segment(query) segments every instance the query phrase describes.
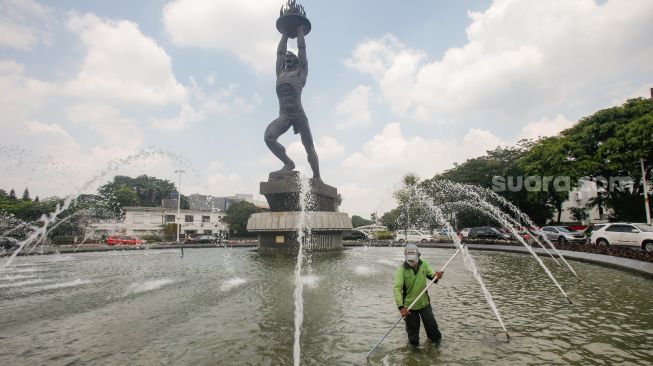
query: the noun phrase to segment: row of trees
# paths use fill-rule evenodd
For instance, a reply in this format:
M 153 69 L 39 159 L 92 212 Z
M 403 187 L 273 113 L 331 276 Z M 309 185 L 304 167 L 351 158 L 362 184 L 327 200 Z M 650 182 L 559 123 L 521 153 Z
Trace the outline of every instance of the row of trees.
M 555 136 L 543 138 L 536 141 L 528 140 L 519 141 L 515 146 L 497 148 L 480 157 L 470 159 L 421 183 L 425 185 L 441 180 L 448 180 L 492 189 L 497 177 L 568 177 L 569 185 L 562 191 L 556 189 L 554 180 L 541 179 L 541 189 L 532 191 L 524 189 L 497 192 L 527 214 L 540 225 L 551 219 L 560 223 L 563 203 L 569 198 L 570 190 L 576 187 L 580 179 L 595 180 L 599 188 L 599 196 L 589 202 L 589 207 L 570 209 L 574 218 L 579 221 L 587 218 L 587 209 L 593 207 L 610 212 L 610 220 L 641 222 L 645 221 L 644 196 L 640 159 L 644 159 L 647 176 L 651 176 L 653 169 L 653 100 L 638 98 L 628 100 L 624 105 L 599 111 L 582 119 L 572 127 Z M 407 208 L 401 205 L 382 216 L 382 223 L 392 229 L 397 228 Z M 461 212 L 457 216 L 461 227 L 487 225 L 487 220 L 477 214 Z M 633 185 L 619 183 L 607 186 L 611 177 L 631 177 Z M 408 176 L 408 184 L 417 178 Z

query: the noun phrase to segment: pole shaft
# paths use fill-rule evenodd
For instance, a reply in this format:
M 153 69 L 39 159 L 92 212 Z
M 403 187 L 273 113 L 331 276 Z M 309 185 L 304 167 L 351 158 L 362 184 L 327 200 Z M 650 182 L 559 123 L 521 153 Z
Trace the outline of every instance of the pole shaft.
M 647 223 L 651 225 L 651 217 L 649 201 L 648 194 L 648 186 L 646 176 L 646 172 L 644 164 L 644 158 L 640 159 L 642 173 L 643 189 L 644 194 L 645 208 Z

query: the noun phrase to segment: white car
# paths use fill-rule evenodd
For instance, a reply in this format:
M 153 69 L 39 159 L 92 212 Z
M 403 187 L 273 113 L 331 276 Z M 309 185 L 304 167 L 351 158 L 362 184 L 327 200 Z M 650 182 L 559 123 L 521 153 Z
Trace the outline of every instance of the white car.
M 621 246 L 637 247 L 648 252 L 653 252 L 653 229 L 651 225 L 638 223 L 609 223 L 593 231 L 591 237 L 591 243 L 604 246 L 616 245 Z
M 401 230 L 395 231 L 395 242 L 428 242 L 433 241 L 432 236 L 424 233 L 418 230 L 412 229 L 407 230 Z

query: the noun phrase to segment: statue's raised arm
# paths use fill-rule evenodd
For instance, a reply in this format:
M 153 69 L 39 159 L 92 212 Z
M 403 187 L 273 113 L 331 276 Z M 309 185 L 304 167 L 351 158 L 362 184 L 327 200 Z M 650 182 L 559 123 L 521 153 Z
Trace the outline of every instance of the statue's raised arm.
M 278 44 L 276 63 L 276 74 L 278 77 L 283 70 L 284 68 L 284 58 L 287 51 L 287 44 L 288 36 L 284 34 L 283 34 L 280 41 L 279 46 Z
M 306 45 L 304 35 L 305 37 L 304 30 L 304 25 L 299 25 L 297 32 L 298 59 L 298 68 L 304 84 L 305 84 L 308 72 L 308 64 L 306 50 Z

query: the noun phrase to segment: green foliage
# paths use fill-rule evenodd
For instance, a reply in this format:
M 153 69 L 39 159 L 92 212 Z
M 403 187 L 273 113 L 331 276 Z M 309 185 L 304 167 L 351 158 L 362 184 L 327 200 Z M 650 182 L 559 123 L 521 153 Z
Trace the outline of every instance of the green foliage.
M 31 200 L 28 188 L 26 187 L 24 191 L 22 196 L 22 200 L 27 201 L 31 201 Z
M 601 110 L 588 117 L 583 118 L 574 126 L 560 134 L 559 143 L 562 147 L 559 153 L 565 160 L 570 172 L 575 172 L 575 177 L 599 178 L 622 177 L 632 177 L 635 183 L 633 187 L 620 186 L 616 187 L 604 187 L 599 198 L 592 203 L 612 209 L 611 220 L 643 222 L 645 218 L 644 205 L 644 189 L 640 183 L 642 176 L 639 159 L 645 160 L 645 169 L 650 176 L 653 166 L 653 102 L 649 99 L 637 98 L 628 100 L 621 106 Z
M 579 222 L 581 222 L 589 218 L 590 216 L 586 208 L 582 207 L 572 207 L 567 210 L 571 213 L 573 219 Z
M 381 216 L 380 220 L 384 226 L 385 226 L 391 231 L 395 231 L 400 227 L 400 223 L 399 219 L 401 214 L 399 208 L 395 208 L 388 212 L 387 212 Z
M 444 179 L 459 183 L 476 185 L 492 190 L 494 177 L 523 177 L 525 173 L 519 163 L 532 147 L 534 143 L 528 140 L 521 140 L 515 147 L 498 147 L 489 151 L 483 156 L 470 159 L 461 164 L 456 164 L 453 168 L 433 177 L 431 182 Z M 516 192 L 505 190 L 497 193 L 507 199 L 532 218 L 537 224 L 544 224 L 551 216 L 552 207 L 547 202 L 546 197 L 536 196 L 529 196 L 527 190 L 520 190 Z M 480 226 L 495 225 L 494 221 L 474 210 L 464 208 L 455 210 L 456 223 L 459 228 Z M 427 185 L 437 186 L 437 184 L 430 184 L 426 181 Z
M 140 237 L 141 239 L 146 241 L 149 244 L 151 244 L 163 241 L 161 236 L 157 235 L 144 235 Z
M 251 215 L 254 213 L 262 212 L 263 210 L 258 208 L 253 204 L 249 202 L 245 201 L 241 201 L 231 205 L 228 209 L 224 218 L 223 221 L 229 224 L 229 230 L 239 235 L 243 235 L 247 233 L 246 231 L 247 223 Z
M 112 181 L 100 187 L 98 191 L 101 196 L 110 203 L 116 213 L 120 212 L 122 207 L 129 206 L 155 207 L 160 206 L 163 199 L 169 199 L 173 192 L 177 191 L 175 186 L 172 182 L 145 175 L 142 175 L 135 178 L 124 176 L 115 176 Z M 181 201 L 181 209 L 189 209 L 189 203 L 187 197 L 182 196 Z
M 353 215 L 351 221 L 352 221 L 352 225 L 355 229 L 357 227 L 369 225 L 373 223 L 371 220 L 368 220 L 361 217 L 362 216 Z
M 164 238 L 169 241 L 176 240 L 177 230 L 177 224 L 175 223 L 166 223 L 164 227 Z
M 570 186 L 562 191 L 556 190 L 553 180 L 548 180 L 542 179 L 542 185 L 540 190 L 533 192 L 528 192 L 529 199 L 534 202 L 543 202 L 553 207 L 557 212 L 557 218 L 556 222 L 560 222 L 562 211 L 562 206 L 569 196 L 570 189 L 576 185 L 580 177 L 579 173 L 573 166 L 572 162 L 566 157 L 564 140 L 556 136 L 541 139 L 533 145 L 529 151 L 520 159 L 519 164 L 525 176 L 550 177 L 569 177 Z
M 381 231 L 376 233 L 375 234 L 375 238 L 378 240 L 386 240 L 393 239 L 394 237 L 391 231 Z

